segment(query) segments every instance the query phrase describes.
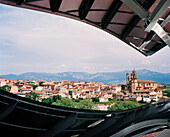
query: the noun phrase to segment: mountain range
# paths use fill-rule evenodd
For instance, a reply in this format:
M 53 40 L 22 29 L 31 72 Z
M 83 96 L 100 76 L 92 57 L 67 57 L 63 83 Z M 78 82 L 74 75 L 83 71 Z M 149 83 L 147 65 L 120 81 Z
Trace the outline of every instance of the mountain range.
M 54 73 L 50 73 L 30 72 L 24 73 L 17 75 L 16 74 L 0 75 L 1 78 L 9 79 L 13 79 L 20 80 L 18 79 L 27 80 L 44 80 L 48 81 L 53 80 L 66 80 L 70 81 L 77 80 L 91 81 L 104 83 L 109 84 L 125 84 L 126 82 L 126 74 L 127 72 L 131 73 L 131 71 L 127 70 L 123 71 L 117 72 L 108 72 L 92 73 L 94 74 L 83 72 L 70 72 Z M 155 81 L 159 83 L 168 84 L 170 84 L 170 73 L 164 73 L 156 72 L 145 69 L 141 70 L 136 70 L 137 74 L 138 80 L 151 80 Z

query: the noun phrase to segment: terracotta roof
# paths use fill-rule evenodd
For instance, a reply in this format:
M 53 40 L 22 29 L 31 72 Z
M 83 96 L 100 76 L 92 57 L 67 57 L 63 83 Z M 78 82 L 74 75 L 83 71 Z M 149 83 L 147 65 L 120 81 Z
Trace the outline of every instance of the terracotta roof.
M 138 83 L 157 83 L 157 82 L 150 80 L 137 80 Z
M 135 91 L 136 93 L 141 92 L 152 92 L 154 91 L 146 90 L 137 90 Z
M 116 95 L 125 95 L 121 92 L 117 92 L 117 93 L 114 94 Z
M 156 89 L 160 89 L 162 88 L 156 87 Z
M 33 87 L 29 85 L 23 85 L 28 88 L 29 87 Z
M 30 89 L 24 88 L 20 88 L 20 90 L 32 91 Z
M 39 80 L 38 83 L 41 82 L 47 82 L 44 80 Z

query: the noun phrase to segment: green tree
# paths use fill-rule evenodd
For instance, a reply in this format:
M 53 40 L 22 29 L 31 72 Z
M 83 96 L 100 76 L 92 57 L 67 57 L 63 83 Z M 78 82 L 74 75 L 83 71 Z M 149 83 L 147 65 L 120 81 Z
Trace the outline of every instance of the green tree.
M 62 106 L 75 108 L 86 109 L 93 109 L 95 105 L 92 101 L 88 100 L 80 100 L 80 102 L 76 102 L 71 99 L 67 98 L 61 98 L 61 100 L 56 100 L 56 102 L 53 102 L 52 105 Z
M 163 90 L 164 96 L 170 97 L 170 91 L 165 90 L 164 92 Z
M 72 90 L 69 90 L 69 94 L 71 97 L 72 99 Z
M 51 103 L 54 105 L 61 106 L 70 107 L 74 107 L 73 102 L 71 99 L 67 98 L 61 98 L 61 100 L 56 100 L 56 102 Z
M 125 90 L 121 90 L 120 92 L 124 93 Z
M 113 99 L 112 98 L 108 98 L 108 101 L 113 101 Z
M 92 101 L 95 102 L 99 102 L 99 99 L 97 98 L 92 98 Z
M 80 103 L 79 103 L 77 108 L 86 109 L 93 109 L 95 105 L 92 101 L 88 100 L 81 100 Z
M 31 99 L 37 101 L 40 99 L 40 94 L 38 93 L 33 92 L 31 95 Z
M 140 104 L 136 102 L 128 101 L 129 102 L 123 101 L 117 101 L 114 105 L 108 108 L 109 111 L 112 111 L 123 110 L 135 108 L 140 106 L 144 104 Z
M 154 100 L 152 98 L 150 103 L 155 102 L 157 101 Z
M 26 96 L 26 98 L 31 99 L 31 95 L 27 95 L 29 96 Z
M 61 98 L 61 95 L 55 95 L 52 97 L 52 101 L 55 102 L 58 100 L 61 100 L 62 96 Z
M 140 103 L 146 103 L 143 99 L 142 97 L 142 100 L 138 101 Z
M 112 93 L 112 97 L 114 98 L 115 97 L 115 93 Z
M 41 87 L 44 82 L 42 81 L 41 81 L 40 80 L 39 84 Z
M 52 104 L 53 101 L 52 98 L 48 97 L 50 98 L 43 98 L 42 101 L 43 103 Z
M 33 88 L 34 91 L 38 86 L 38 85 L 31 84 L 33 85 L 31 85 Z
M 79 100 L 83 100 L 83 98 L 79 98 Z
M 4 90 L 10 92 L 11 88 L 11 86 L 5 85 L 3 87 L 2 85 L 2 90 Z
M 19 83 L 20 82 L 16 82 L 15 85 L 18 85 Z

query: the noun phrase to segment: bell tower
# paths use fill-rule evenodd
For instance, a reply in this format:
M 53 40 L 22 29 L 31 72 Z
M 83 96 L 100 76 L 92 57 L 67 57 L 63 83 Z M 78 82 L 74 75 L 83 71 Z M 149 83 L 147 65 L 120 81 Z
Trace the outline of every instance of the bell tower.
M 127 84 L 128 86 L 130 82 L 130 78 L 129 73 L 126 73 L 126 78 Z
M 128 91 L 131 91 L 131 82 L 129 73 L 126 73 L 126 76 L 127 88 Z
M 135 70 L 136 69 L 134 69 L 131 74 L 131 92 L 137 91 L 136 90 L 136 88 L 138 84 L 137 83 L 137 74 Z
M 135 70 L 136 69 L 134 69 L 131 74 L 131 80 L 133 81 L 137 80 L 137 74 Z

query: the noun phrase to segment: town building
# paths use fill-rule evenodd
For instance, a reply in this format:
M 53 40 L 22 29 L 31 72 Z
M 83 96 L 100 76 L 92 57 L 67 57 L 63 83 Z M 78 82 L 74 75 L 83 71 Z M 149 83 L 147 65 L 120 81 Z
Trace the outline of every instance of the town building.
M 135 70 L 133 70 L 131 74 L 131 79 L 129 73 L 126 74 L 127 88 L 130 92 L 135 92 L 137 90 L 143 90 L 147 89 L 154 90 L 156 89 L 158 84 L 157 83 L 157 82 L 150 80 L 138 80 L 137 78 L 137 74 Z
M 137 96 L 136 101 L 138 101 L 142 100 L 146 102 L 150 102 L 152 100 L 158 101 L 159 100 L 162 98 L 162 91 L 159 87 L 158 89 L 158 83 L 154 81 L 150 80 L 138 80 L 137 78 L 137 74 L 135 70 L 133 70 L 131 74 L 131 78 L 128 72 L 126 75 L 127 86 L 127 90 L 131 93 L 132 93 Z
M 4 78 L 0 78 L 0 87 L 4 87 L 2 86 L 6 85 L 6 82 Z

